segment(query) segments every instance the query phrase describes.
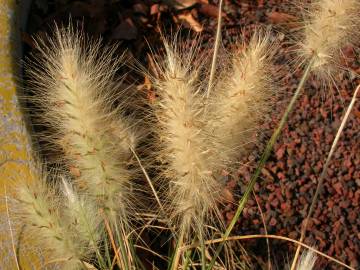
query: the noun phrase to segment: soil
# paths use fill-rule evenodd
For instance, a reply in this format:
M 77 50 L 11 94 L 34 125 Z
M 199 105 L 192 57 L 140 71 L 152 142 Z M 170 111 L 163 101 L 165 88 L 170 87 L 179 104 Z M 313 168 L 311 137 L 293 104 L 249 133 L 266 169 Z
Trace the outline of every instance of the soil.
M 264 221 L 268 233 L 299 239 L 301 227 L 315 191 L 317 181 L 346 107 L 350 101 L 355 87 L 360 81 L 353 76 L 340 73 L 334 78 L 336 85 L 324 86 L 312 77 L 307 84 L 306 88 L 281 135 L 270 158 L 254 190 L 256 198 L 263 213 L 263 221 L 254 195 L 249 201 L 233 232 L 237 235 L 254 234 L 265 234 Z M 203 50 L 208 50 L 214 39 L 217 21 L 218 1 L 196 0 L 177 1 L 173 0 L 155 1 L 138 0 L 130 1 L 109 1 L 93 0 L 85 1 L 49 0 L 34 0 L 29 19 L 27 31 L 23 33 L 23 40 L 28 53 L 33 50 L 32 35 L 43 35 L 50 30 L 54 22 L 68 24 L 70 14 L 73 23 L 84 29 L 87 34 L 94 37 L 103 36 L 105 43 L 120 42 L 119 53 L 125 49 L 129 59 L 135 59 L 151 69 L 149 43 L 156 50 L 161 50 L 161 31 L 167 36 L 181 27 L 180 34 L 192 38 L 201 33 Z M 355 268 L 360 268 L 360 136 L 360 103 L 357 103 L 344 130 L 328 170 L 321 193 L 307 232 L 305 242 L 328 255 L 332 256 Z M 224 48 L 231 48 L 241 34 L 249 37 L 256 26 L 273 26 L 275 30 L 291 32 L 296 25 L 296 6 L 285 0 L 224 0 L 222 35 Z M 298 83 L 301 72 L 292 69 L 289 64 L 292 56 L 286 42 L 290 41 L 289 34 L 278 37 L 284 41 L 281 59 L 278 64 L 287 70 L 289 75 L 283 78 L 271 120 L 265 122 L 259 134 L 259 144 L 248 157 L 244 157 L 236 175 L 230 179 L 227 186 L 229 191 L 237 198 L 244 190 L 263 148 Z M 271 260 L 276 268 L 281 269 L 291 261 L 295 248 L 293 244 L 278 240 L 270 240 Z M 249 240 L 241 242 L 249 253 L 254 255 L 254 262 L 257 268 L 267 264 L 267 246 L 265 240 Z M 349 47 L 343 51 L 347 58 L 345 64 L 355 72 L 360 73 L 359 53 L 356 49 Z M 319 258 L 316 269 L 342 269 L 338 265 L 323 258 Z M 147 83 L 141 75 L 131 71 L 127 76 L 127 81 L 139 84 Z M 236 207 L 230 203 L 224 207 L 224 216 L 228 221 L 232 218 Z

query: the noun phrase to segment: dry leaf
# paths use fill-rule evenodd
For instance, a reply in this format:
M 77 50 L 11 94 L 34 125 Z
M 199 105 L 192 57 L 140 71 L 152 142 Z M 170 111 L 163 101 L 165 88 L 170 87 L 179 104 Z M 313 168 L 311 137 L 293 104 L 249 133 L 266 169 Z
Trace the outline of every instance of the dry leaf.
M 195 32 L 202 32 L 203 30 L 203 28 L 201 24 L 197 21 L 195 19 L 190 12 L 186 12 L 188 13 L 179 14 L 178 17 L 181 21 L 182 20 L 186 21 Z

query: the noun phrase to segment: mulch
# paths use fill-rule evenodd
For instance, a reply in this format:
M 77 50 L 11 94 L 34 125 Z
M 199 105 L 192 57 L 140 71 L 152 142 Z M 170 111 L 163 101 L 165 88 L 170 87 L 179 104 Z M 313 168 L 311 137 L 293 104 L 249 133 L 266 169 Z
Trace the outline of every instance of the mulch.
M 301 226 L 309 207 L 316 188 L 317 181 L 346 107 L 359 80 L 349 75 L 340 74 L 335 77 L 336 87 L 333 85 L 325 87 L 313 78 L 308 81 L 306 88 L 280 137 L 255 189 L 255 194 L 264 216 L 263 220 L 254 196 L 249 201 L 232 234 L 265 234 L 263 221 L 265 222 L 268 233 L 299 239 Z M 69 16 L 92 37 L 103 36 L 105 43 L 121 42 L 119 51 L 126 49 L 127 56 L 141 62 L 144 66 L 149 67 L 149 43 L 155 50 L 161 47 L 161 33 L 170 34 L 181 28 L 180 32 L 193 39 L 200 33 L 204 50 L 208 49 L 214 39 L 218 12 L 217 1 L 197 0 L 176 1 L 172 0 L 156 1 L 144 0 L 114 1 L 91 0 L 87 1 L 45 0 L 34 0 L 30 14 L 27 31 L 22 34 L 27 53 L 31 51 L 33 46 L 31 38 L 34 34 L 41 35 L 49 31 L 54 21 L 67 24 Z M 331 163 L 306 237 L 305 243 L 356 268 L 360 267 L 360 134 L 360 105 L 357 103 L 342 135 Z M 223 12 L 223 48 L 230 48 L 241 34 L 248 36 L 257 25 L 271 25 L 277 30 L 288 30 L 296 26 L 295 7 L 289 0 L 225 0 Z M 235 177 L 229 180 L 227 187 L 234 194 L 241 194 L 249 180 L 266 141 L 270 136 L 289 98 L 296 87 L 299 80 L 300 72 L 291 72 L 283 81 L 279 93 L 280 98 L 274 106 L 274 116 L 264 124 L 259 145 L 243 160 Z M 269 240 L 272 260 L 280 270 L 291 261 L 295 248 L 293 244 L 278 240 Z M 242 243 L 247 251 L 255 256 L 254 262 L 259 268 L 267 263 L 267 248 L 265 240 L 247 240 Z M 360 73 L 359 51 L 350 47 L 343 51 L 347 57 L 346 65 L 356 72 Z M 286 44 L 281 50 L 281 65 L 290 72 L 291 68 L 288 63 L 292 59 Z M 337 265 L 325 259 L 319 258 L 317 269 L 342 269 Z M 224 216 L 228 221 L 232 218 L 236 207 L 230 203 L 224 207 Z M 141 84 L 145 81 L 139 74 L 130 71 L 127 80 Z M 279 34 L 285 43 L 289 40 L 287 36 Z

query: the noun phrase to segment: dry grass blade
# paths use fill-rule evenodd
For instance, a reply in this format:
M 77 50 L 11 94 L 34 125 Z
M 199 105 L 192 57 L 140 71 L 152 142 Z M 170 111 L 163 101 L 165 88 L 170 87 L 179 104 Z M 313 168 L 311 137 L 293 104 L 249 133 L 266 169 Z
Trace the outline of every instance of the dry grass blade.
M 206 97 L 209 98 L 210 96 L 211 91 L 213 87 L 214 77 L 215 77 L 216 65 L 218 54 L 219 47 L 221 42 L 221 34 L 222 14 L 222 10 L 223 0 L 219 0 L 218 15 L 218 20 L 217 24 L 215 41 L 211 67 L 210 72 L 206 94 Z
M 215 239 L 206 241 L 205 242 L 206 245 L 209 245 L 217 243 L 221 243 L 225 241 L 233 241 L 240 240 L 255 239 L 264 238 L 277 239 L 287 241 L 301 246 L 308 249 L 317 254 L 346 268 L 351 270 L 355 270 L 353 267 L 349 266 L 342 262 L 336 259 L 321 252 L 310 246 L 293 239 L 287 237 L 275 235 L 271 235 L 270 234 L 266 235 L 254 235 L 234 236 L 228 237 L 224 239 L 224 238 Z M 198 247 L 198 244 L 194 244 L 192 245 L 188 245 L 181 248 L 183 251 L 194 248 Z
M 4 188 L 5 202 L 6 211 L 7 219 L 9 227 L 10 234 L 12 247 L 13 253 L 13 255 L 17 269 L 20 270 L 20 267 L 18 259 L 16 250 L 15 245 L 14 235 L 11 222 L 10 215 L 8 200 L 6 184 L 4 184 Z

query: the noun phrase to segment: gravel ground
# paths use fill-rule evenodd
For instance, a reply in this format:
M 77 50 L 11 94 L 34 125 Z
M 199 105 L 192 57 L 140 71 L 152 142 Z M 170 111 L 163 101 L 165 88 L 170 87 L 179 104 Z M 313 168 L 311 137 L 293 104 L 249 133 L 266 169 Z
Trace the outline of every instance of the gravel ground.
M 313 79 L 309 80 L 305 90 L 280 137 L 255 189 L 255 193 L 263 213 L 268 233 L 299 239 L 301 225 L 306 215 L 315 191 L 317 181 L 346 107 L 359 80 L 340 74 L 334 78 L 337 87 L 324 87 Z M 70 13 L 92 37 L 102 35 L 107 43 L 121 41 L 121 49 L 127 48 L 127 54 L 141 61 L 145 66 L 150 65 L 147 61 L 148 47 L 146 40 L 155 48 L 160 44 L 159 27 L 169 33 L 181 24 L 184 29 L 191 28 L 193 37 L 198 30 L 203 38 L 204 50 L 212 42 L 216 26 L 217 2 L 213 2 L 189 0 L 181 1 L 187 8 L 182 7 L 174 1 L 164 1 L 164 5 L 157 1 L 115 1 L 105 5 L 105 1 L 49 1 L 35 1 L 30 15 L 28 32 L 23 34 L 23 39 L 29 52 L 32 46 L 31 37 L 34 33 L 42 35 L 53 21 L 66 22 Z M 306 237 L 305 243 L 356 268 L 360 268 L 360 205 L 360 154 L 359 147 L 360 105 L 357 103 L 342 135 L 333 158 Z M 248 37 L 256 25 L 273 25 L 276 30 L 294 28 L 294 5 L 287 1 L 265 0 L 225 1 L 223 19 L 223 47 L 230 47 L 241 33 Z M 269 138 L 288 99 L 298 83 L 300 72 L 295 72 L 283 79 L 280 94 L 281 100 L 274 104 L 274 117 L 263 126 L 264 134 L 259 134 L 262 144 Z M 264 225 L 254 196 L 248 203 L 235 229 L 233 234 L 265 234 Z M 249 156 L 243 159 L 236 178 L 229 181 L 227 188 L 235 194 L 243 191 L 264 145 L 260 144 Z M 280 269 L 291 260 L 295 245 L 277 240 L 270 240 L 272 259 Z M 267 261 L 267 249 L 265 240 L 251 240 L 243 243 L 249 252 L 255 254 L 257 265 Z M 346 48 L 347 64 L 351 69 L 359 73 L 360 69 L 358 54 L 353 48 Z M 288 62 L 292 57 L 285 45 L 279 64 L 289 71 Z M 324 259 L 319 259 L 318 269 L 340 269 L 341 267 Z M 230 204 L 225 206 L 224 217 L 230 220 L 236 208 Z M 128 80 L 144 81 L 137 74 L 130 73 Z M 279 37 L 285 42 L 289 40 L 286 34 Z

